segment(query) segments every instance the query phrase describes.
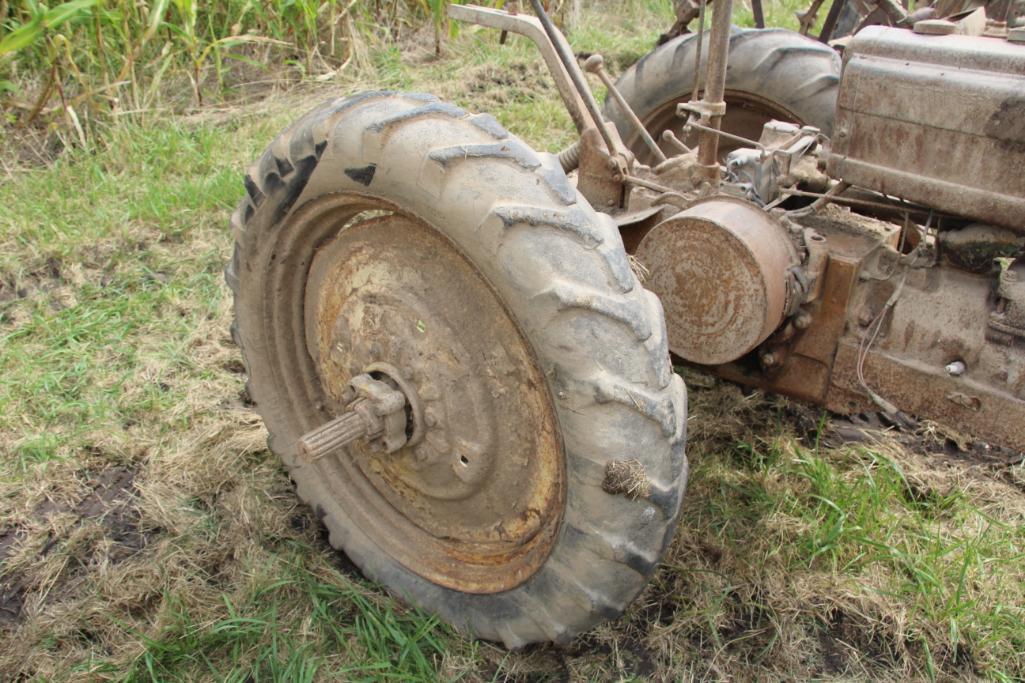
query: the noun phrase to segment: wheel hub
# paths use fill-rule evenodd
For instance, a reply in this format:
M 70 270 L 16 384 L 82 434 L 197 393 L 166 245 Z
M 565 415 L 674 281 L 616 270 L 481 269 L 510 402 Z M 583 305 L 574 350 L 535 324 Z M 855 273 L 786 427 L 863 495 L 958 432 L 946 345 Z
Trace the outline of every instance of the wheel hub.
M 520 583 L 544 560 L 554 535 L 564 499 L 563 453 L 546 384 L 530 348 L 484 277 L 444 236 L 419 221 L 393 214 L 349 225 L 315 254 L 307 282 L 305 311 L 307 345 L 332 413 L 342 414 L 353 397 L 350 382 L 363 373 L 386 381 L 412 399 L 407 401 L 407 444 L 391 454 L 361 442 L 316 464 L 342 488 L 361 497 L 376 538 L 407 567 L 441 584 L 471 592 L 501 591 Z

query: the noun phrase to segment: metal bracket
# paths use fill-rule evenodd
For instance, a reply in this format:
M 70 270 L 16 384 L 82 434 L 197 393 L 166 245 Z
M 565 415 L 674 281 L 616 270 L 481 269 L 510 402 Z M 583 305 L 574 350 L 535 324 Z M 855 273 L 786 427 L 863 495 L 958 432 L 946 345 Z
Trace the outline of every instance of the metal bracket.
M 472 5 L 461 5 L 451 4 L 448 11 L 449 17 L 455 20 L 522 35 L 534 42 L 541 54 L 556 83 L 557 89 L 578 131 L 582 133 L 584 129 L 592 125 L 584 103 L 573 84 L 573 80 L 560 59 L 555 46 L 549 38 L 538 18 L 522 14 L 512 14 L 505 11 Z
M 622 164 L 629 166 L 630 155 L 614 128 L 607 126 L 596 101 L 565 37 L 553 24 L 538 1 L 531 0 L 537 17 L 514 15 L 504 11 L 470 5 L 449 5 L 449 16 L 457 20 L 520 34 L 530 39 L 536 44 L 552 74 L 561 97 L 578 131 L 582 135 L 589 129 L 596 131 L 602 139 L 610 155 L 620 158 Z
M 694 114 L 698 116 L 700 121 L 708 121 L 713 117 L 721 117 L 725 115 L 726 109 L 726 102 L 707 102 L 699 100 L 680 103 L 677 106 L 677 116 L 684 117 L 690 114 Z

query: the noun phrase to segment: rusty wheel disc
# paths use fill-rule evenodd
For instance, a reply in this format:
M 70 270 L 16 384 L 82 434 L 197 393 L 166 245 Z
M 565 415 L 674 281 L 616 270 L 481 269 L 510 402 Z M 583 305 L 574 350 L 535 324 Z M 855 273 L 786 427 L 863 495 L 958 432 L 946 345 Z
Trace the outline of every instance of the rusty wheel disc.
M 396 381 L 411 386 L 417 397 L 409 417 L 411 444 L 389 455 L 361 443 L 312 464 L 363 530 L 402 565 L 433 582 L 465 592 L 488 593 L 503 591 L 522 583 L 545 561 L 557 529 L 564 498 L 564 466 L 561 442 L 548 391 L 529 346 L 489 283 L 446 237 L 423 222 L 380 206 L 363 207 L 354 220 L 339 214 L 334 220 L 345 225 L 314 254 L 305 284 L 303 327 L 293 332 L 304 336 L 316 377 L 311 384 L 324 392 L 328 415 L 344 410 L 343 394 L 353 376 L 382 367 L 397 368 Z

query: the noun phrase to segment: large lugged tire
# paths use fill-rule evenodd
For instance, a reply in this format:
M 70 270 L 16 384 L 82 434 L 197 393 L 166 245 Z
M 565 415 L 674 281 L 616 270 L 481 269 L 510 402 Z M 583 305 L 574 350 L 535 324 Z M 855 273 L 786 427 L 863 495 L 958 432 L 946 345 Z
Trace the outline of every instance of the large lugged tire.
M 332 545 L 345 551 L 367 576 L 466 633 L 514 647 L 541 640 L 562 641 L 622 612 L 645 585 L 674 533 L 686 480 L 684 384 L 670 367 L 662 305 L 634 276 L 614 221 L 592 209 L 570 184 L 554 156 L 537 154 L 487 115 L 473 115 L 428 95 L 370 92 L 326 103 L 301 119 L 276 139 L 246 175 L 246 195 L 231 219 L 237 245 L 225 276 L 235 296 L 234 336 L 247 362 L 249 392 L 270 433 L 269 445 L 285 462 L 302 498 L 323 518 Z M 429 432 L 419 446 L 387 455 L 356 446 L 308 464 L 298 456 L 297 439 L 339 412 L 338 385 L 368 361 L 394 363 L 422 398 Z M 522 490 L 548 505 L 490 525 L 502 509 L 517 513 Z M 471 428 L 485 434 L 476 446 L 464 443 Z M 487 464 L 475 480 L 470 459 Z M 628 485 L 610 475 L 628 473 Z
M 773 118 L 817 127 L 828 136 L 832 134 L 842 61 L 832 48 L 785 29 L 734 29 L 731 35 L 726 86 L 727 113 L 723 125 L 724 130 L 751 139 L 758 139 L 763 124 Z M 620 77 L 616 87 L 657 141 L 663 131 L 670 127 L 682 140 L 682 120 L 675 115 L 676 104 L 689 100 L 694 86 L 697 35 L 688 34 L 667 42 L 646 55 Z M 616 103 L 609 98 L 605 106 L 607 117 L 615 123 L 624 140 L 641 160 L 650 163 L 650 154 Z M 702 53 L 701 75 L 703 80 L 708 50 L 707 38 Z M 724 155 L 738 145 L 723 140 L 720 148 Z

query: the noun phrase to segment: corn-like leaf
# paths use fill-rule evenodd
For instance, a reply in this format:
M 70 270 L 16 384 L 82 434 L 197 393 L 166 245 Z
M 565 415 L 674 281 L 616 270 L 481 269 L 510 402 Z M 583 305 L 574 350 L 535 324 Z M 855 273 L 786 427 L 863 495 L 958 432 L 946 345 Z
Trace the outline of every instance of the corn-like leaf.
M 156 0 L 152 5 L 147 16 L 147 28 L 143 38 L 144 43 L 147 41 L 156 33 L 162 22 L 170 0 Z
M 84 16 L 86 11 L 97 4 L 97 0 L 73 0 L 57 6 L 46 11 L 43 17 L 43 23 L 46 28 L 55 28 L 67 21 L 80 15 Z
M 43 21 L 44 15 L 41 13 L 35 15 L 32 19 L 10 33 L 0 41 L 0 55 L 16 52 L 33 44 L 43 31 Z

